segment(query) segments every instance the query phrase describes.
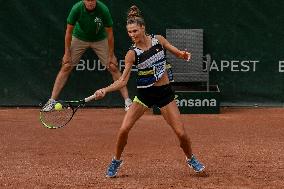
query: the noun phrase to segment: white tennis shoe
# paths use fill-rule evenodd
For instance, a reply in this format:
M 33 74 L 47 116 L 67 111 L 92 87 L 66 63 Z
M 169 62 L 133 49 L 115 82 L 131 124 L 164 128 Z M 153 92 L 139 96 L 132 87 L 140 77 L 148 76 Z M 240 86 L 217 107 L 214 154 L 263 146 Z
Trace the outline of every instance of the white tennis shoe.
M 57 101 L 53 99 L 49 99 L 44 106 L 43 105 L 42 111 L 47 112 L 48 112 L 54 109 L 54 107 L 57 102 Z
M 132 100 L 129 98 L 128 97 L 125 101 L 125 111 L 128 111 L 130 107 L 132 104 Z

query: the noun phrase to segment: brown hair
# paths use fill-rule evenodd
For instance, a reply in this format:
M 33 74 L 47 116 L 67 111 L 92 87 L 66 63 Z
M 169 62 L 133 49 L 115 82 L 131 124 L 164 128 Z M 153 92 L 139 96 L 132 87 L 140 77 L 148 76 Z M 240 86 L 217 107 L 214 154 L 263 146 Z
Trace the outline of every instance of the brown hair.
M 127 25 L 130 24 L 136 24 L 141 26 L 145 26 L 145 23 L 143 17 L 141 16 L 141 12 L 137 6 L 135 5 L 134 5 L 130 7 L 128 12 L 127 15 Z

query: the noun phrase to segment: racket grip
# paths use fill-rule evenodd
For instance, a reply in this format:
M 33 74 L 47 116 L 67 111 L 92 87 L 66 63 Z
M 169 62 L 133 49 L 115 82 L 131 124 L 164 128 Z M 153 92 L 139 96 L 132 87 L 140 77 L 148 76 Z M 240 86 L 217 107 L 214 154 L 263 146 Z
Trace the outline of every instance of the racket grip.
M 94 94 L 90 96 L 86 98 L 85 97 L 85 102 L 89 102 L 95 99 L 96 97 L 96 95 Z

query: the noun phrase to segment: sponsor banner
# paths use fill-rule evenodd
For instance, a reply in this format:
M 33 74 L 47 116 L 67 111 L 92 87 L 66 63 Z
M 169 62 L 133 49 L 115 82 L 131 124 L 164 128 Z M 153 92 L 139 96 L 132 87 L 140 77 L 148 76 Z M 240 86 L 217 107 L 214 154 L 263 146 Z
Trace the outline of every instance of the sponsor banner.
M 216 114 L 220 113 L 220 92 L 218 86 L 214 86 L 214 89 L 209 91 L 210 92 L 204 91 L 191 91 L 183 90 L 175 91 L 175 101 L 179 109 L 182 114 Z M 160 112 L 159 108 L 155 107 L 153 109 L 153 113 L 156 114 L 160 114 Z M 213 89 L 212 85 L 210 88 Z
M 195 1 L 193 5 L 190 1 L 167 1 L 162 9 L 152 11 L 154 7 L 160 7 L 161 1 L 143 0 L 137 4 L 142 11 L 146 24 L 146 31 L 150 34 L 160 34 L 164 36 L 168 28 L 193 29 L 204 29 L 203 48 L 204 55 L 210 55 L 210 65 L 204 64 L 204 71 L 210 70 L 210 84 L 219 86 L 221 91 L 220 100 L 221 106 L 250 106 L 256 104 L 260 106 L 284 106 L 284 60 L 282 43 L 284 43 L 284 23 L 283 0 L 276 0 L 271 3 L 253 0 L 249 1 L 223 0 L 217 1 Z M 2 27 L 0 33 L 0 71 L 1 75 L 0 86 L 0 106 L 36 106 L 50 96 L 56 76 L 60 68 L 60 64 L 64 51 L 64 39 L 66 27 L 66 19 L 75 1 L 58 1 L 55 7 L 47 1 L 37 1 L 33 0 L 27 5 L 14 0 L 4 2 L 5 11 L 2 16 Z M 81 98 L 92 92 L 113 82 L 111 76 L 104 66 L 100 64 L 96 56 L 90 48 L 82 57 L 69 79 L 59 98 Z M 119 61 L 119 68 L 122 72 L 124 68 L 124 58 L 131 45 L 125 26 L 126 19 L 125 15 L 132 1 L 104 1 L 109 8 L 114 22 L 113 28 L 115 43 L 115 53 Z M 108 94 L 104 100 L 93 102 L 92 106 L 122 107 L 124 103 L 119 92 Z M 189 106 L 194 109 L 201 105 L 214 104 L 213 101 L 194 100 L 180 101 L 182 107 Z M 135 75 L 137 71 L 133 65 L 132 74 L 128 86 L 130 97 L 134 98 L 136 91 Z M 35 16 L 26 12 L 33 12 L 35 7 L 41 11 Z M 190 11 L 181 7 L 191 7 Z M 174 14 L 164 15 L 165 11 Z M 14 17 L 8 15 L 13 11 Z

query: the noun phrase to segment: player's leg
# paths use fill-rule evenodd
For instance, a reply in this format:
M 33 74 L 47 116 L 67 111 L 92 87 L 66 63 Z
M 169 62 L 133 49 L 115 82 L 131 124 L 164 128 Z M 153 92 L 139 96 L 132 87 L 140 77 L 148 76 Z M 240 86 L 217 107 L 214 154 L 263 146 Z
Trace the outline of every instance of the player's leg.
M 126 146 L 129 132 L 134 125 L 137 120 L 141 117 L 148 108 L 145 106 L 139 103 L 134 101 L 130 108 L 127 112 L 124 118 L 121 126 L 118 133 L 116 146 L 115 155 L 112 160 L 110 165 L 108 166 L 106 174 L 107 177 L 114 177 L 118 174 L 117 173 L 118 170 L 122 164 L 122 160 L 120 160 L 122 154 L 125 147 Z
M 120 159 L 122 153 L 126 144 L 127 144 L 128 134 L 131 129 L 134 125 L 137 120 L 142 116 L 147 109 L 148 108 L 138 103 L 134 102 L 133 104 L 133 108 L 131 105 L 131 108 L 127 112 L 124 118 L 121 126 L 119 130 L 117 139 L 116 150 L 115 155 L 116 159 Z
M 69 62 L 63 63 L 63 62 L 55 80 L 51 96 L 49 100 L 45 105 L 42 110 L 45 111 L 49 111 L 53 109 L 57 99 L 59 95 L 66 83 L 71 73 L 74 68 L 79 62 L 81 57 L 88 47 L 89 44 L 74 37 L 73 36 L 71 43 L 71 48 L 70 46 L 71 54 L 71 61 Z
M 185 131 L 183 123 L 181 120 L 181 118 L 180 113 L 178 109 L 175 101 L 174 100 L 168 104 L 160 109 L 161 111 L 161 113 L 164 118 L 171 127 L 177 136 L 179 140 L 180 144 L 180 146 L 183 150 L 186 156 L 187 157 L 191 157 L 192 153 L 191 144 L 190 140 Z
M 179 139 L 180 145 L 180 146 L 183 150 L 186 156 L 186 161 L 189 166 L 194 169 L 195 172 L 200 172 L 204 170 L 205 166 L 197 160 L 195 156 L 192 153 L 191 143 L 189 138 L 184 128 L 184 126 L 181 120 L 181 116 L 175 101 L 174 99 L 172 102 L 161 108 L 161 113 L 167 122 L 172 128 Z
M 108 45 L 108 41 L 106 38 L 105 40 L 94 42 L 91 44 L 91 48 L 92 48 L 99 58 L 101 63 L 105 66 L 106 66 L 108 70 L 111 74 L 114 81 L 118 80 L 120 78 L 121 74 L 121 73 L 118 68 L 118 63 L 116 59 L 115 62 L 109 63 L 110 62 L 109 60 Z M 121 94 L 123 97 L 125 101 L 125 110 L 127 111 L 132 103 L 131 98 L 130 100 L 127 88 L 128 87 L 124 87 L 120 89 Z

